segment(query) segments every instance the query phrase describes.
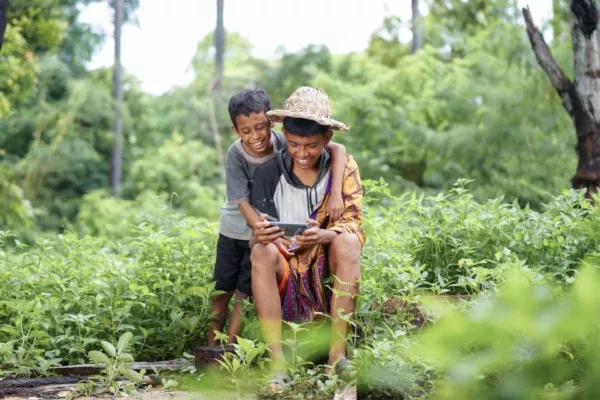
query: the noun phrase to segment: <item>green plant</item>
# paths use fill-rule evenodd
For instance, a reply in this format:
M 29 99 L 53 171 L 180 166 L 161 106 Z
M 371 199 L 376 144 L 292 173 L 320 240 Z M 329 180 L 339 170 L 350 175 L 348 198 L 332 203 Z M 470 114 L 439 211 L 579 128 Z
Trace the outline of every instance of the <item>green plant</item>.
M 262 357 L 267 349 L 266 344 L 237 337 L 237 343 L 233 345 L 236 351 L 232 352 L 224 352 L 222 359 L 218 360 L 221 367 L 228 375 L 232 388 L 235 388 L 239 393 L 243 393 L 247 389 L 256 387 L 257 380 L 265 370 L 265 362 Z
M 97 375 L 91 376 L 87 382 L 79 384 L 79 389 L 88 394 L 96 394 L 108 392 L 114 395 L 133 392 L 138 384 L 142 382 L 145 370 L 138 372 L 130 368 L 130 365 L 134 360 L 133 356 L 128 352 L 133 335 L 131 332 L 125 332 L 118 340 L 116 347 L 109 342 L 105 341 L 100 342 L 105 352 L 95 350 L 88 353 L 89 359 L 98 365 L 104 366 L 104 369 Z M 125 381 L 119 378 L 125 378 Z

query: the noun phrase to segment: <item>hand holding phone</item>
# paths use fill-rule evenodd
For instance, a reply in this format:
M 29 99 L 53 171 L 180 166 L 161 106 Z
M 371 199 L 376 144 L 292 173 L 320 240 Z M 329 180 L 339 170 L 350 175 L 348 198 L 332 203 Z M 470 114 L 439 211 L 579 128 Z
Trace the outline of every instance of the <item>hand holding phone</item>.
M 284 232 L 284 236 L 289 238 L 293 237 L 297 235 L 301 235 L 305 230 L 309 228 L 309 224 L 305 223 L 293 223 L 273 221 L 269 221 L 269 226 L 276 226 L 280 228 Z
M 297 247 L 302 247 L 302 248 L 315 246 L 315 245 L 331 243 L 332 238 L 338 234 L 321 228 L 318 222 L 309 218 L 308 217 L 307 221 L 309 228 L 304 230 L 301 235 L 297 235 L 292 239 L 297 243 Z
M 260 214 L 260 220 L 256 222 L 253 227 L 253 233 L 260 243 L 265 244 L 272 243 L 278 239 L 283 237 L 284 233 L 279 227 L 273 226 L 271 224 L 270 217 L 266 214 Z

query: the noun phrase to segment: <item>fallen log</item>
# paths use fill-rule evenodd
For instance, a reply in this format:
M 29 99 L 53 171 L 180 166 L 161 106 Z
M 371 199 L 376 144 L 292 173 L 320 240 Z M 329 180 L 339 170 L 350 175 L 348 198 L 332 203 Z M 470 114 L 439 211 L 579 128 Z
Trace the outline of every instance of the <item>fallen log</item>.
M 50 368 L 49 372 L 64 376 L 81 376 L 86 375 L 86 376 L 99 374 L 104 369 L 104 365 L 86 364 L 82 364 L 78 365 L 60 366 Z M 191 365 L 191 362 L 183 360 L 170 360 L 172 361 L 150 362 L 134 362 L 130 364 L 129 368 L 138 371 L 143 369 L 149 372 L 156 370 L 156 371 L 163 370 L 170 370 L 169 371 L 182 369 Z
M 9 396 L 17 396 L 21 398 L 35 397 L 40 398 L 56 398 L 56 394 L 61 392 L 70 391 L 76 388 L 78 383 L 87 381 L 90 378 L 87 376 L 59 376 L 55 377 L 7 379 L 0 382 L 0 398 L 5 398 Z M 158 376 L 153 375 L 149 376 L 144 376 L 140 386 L 157 385 L 159 382 Z M 117 381 L 130 382 L 123 378 L 117 378 Z
M 74 384 L 56 384 L 54 385 L 49 385 L 34 387 L 26 388 L 22 387 L 18 388 L 8 388 L 0 389 L 0 398 L 6 398 L 9 396 L 18 396 L 19 399 L 24 398 L 30 398 L 30 397 L 43 399 L 48 398 L 56 398 L 58 393 L 66 391 L 69 391 L 77 386 Z

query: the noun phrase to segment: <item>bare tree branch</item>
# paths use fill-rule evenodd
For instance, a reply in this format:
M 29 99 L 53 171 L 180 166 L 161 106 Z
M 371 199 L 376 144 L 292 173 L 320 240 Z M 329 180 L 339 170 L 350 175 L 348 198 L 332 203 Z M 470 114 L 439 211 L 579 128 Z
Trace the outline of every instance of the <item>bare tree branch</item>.
M 415 54 L 422 47 L 423 35 L 423 24 L 421 18 L 419 7 L 419 0 L 412 0 L 412 31 L 413 37 L 412 41 L 411 54 Z
M 534 24 L 530 12 L 528 8 L 523 8 L 522 11 L 526 24 L 527 32 L 532 48 L 541 67 L 546 73 L 555 89 L 561 98 L 563 106 L 572 117 L 573 115 L 573 109 L 572 100 L 569 93 L 570 88 L 572 84 L 556 61 L 551 52 L 541 33 Z
M 209 117 L 211 129 L 215 143 L 215 147 L 220 173 L 223 179 L 225 179 L 225 163 L 223 155 L 220 133 L 219 131 L 216 113 L 215 96 L 210 92 L 214 89 L 215 81 L 208 85 L 207 96 L 209 108 Z
M 115 41 L 114 54 L 113 87 L 113 94 L 115 115 L 113 124 L 114 136 L 114 143 L 111 155 L 111 166 L 110 181 L 112 188 L 118 190 L 121 186 L 122 164 L 123 142 L 123 75 L 121 55 L 122 28 L 124 17 L 124 0 L 116 0 L 114 3 L 115 14 L 114 27 L 114 43 Z
M 574 62 L 575 85 L 577 93 L 581 101 L 581 106 L 586 113 L 590 117 L 595 121 L 600 121 L 600 66 L 598 58 L 598 44 L 594 32 L 597 28 L 598 22 L 598 11 L 595 4 L 595 0 L 571 0 L 570 9 L 570 13 Z

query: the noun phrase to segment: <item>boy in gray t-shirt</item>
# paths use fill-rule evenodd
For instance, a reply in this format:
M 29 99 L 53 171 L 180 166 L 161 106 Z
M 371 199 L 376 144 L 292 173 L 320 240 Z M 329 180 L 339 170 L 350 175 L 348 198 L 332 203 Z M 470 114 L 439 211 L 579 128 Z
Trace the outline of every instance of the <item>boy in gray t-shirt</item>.
M 215 289 L 225 292 L 214 296 L 211 308 L 213 315 L 209 323 L 208 346 L 216 346 L 215 331 L 221 331 L 225 324 L 230 299 L 235 292 L 236 300 L 228 331 L 228 343 L 235 343 L 241 329 L 242 300 L 251 295 L 251 270 L 249 241 L 254 223 L 259 220 L 259 215 L 250 204 L 251 190 L 255 172 L 258 167 L 275 157 L 276 152 L 286 147 L 285 139 L 281 133 L 272 131 L 274 124 L 268 120 L 265 113 L 271 110 L 269 97 L 264 91 L 258 89 L 244 91 L 231 97 L 228 109 L 232 123 L 232 128 L 239 138 L 229 147 L 226 157 L 226 182 L 227 200 L 221 209 L 220 226 L 214 270 Z M 328 209 L 329 216 L 333 220 L 339 218 L 343 210 L 343 203 L 341 195 L 343 174 L 347 157 L 344 146 L 330 142 L 328 150 L 331 154 L 332 162 L 332 180 L 331 197 Z M 282 250 L 291 244 L 282 239 L 278 242 Z

